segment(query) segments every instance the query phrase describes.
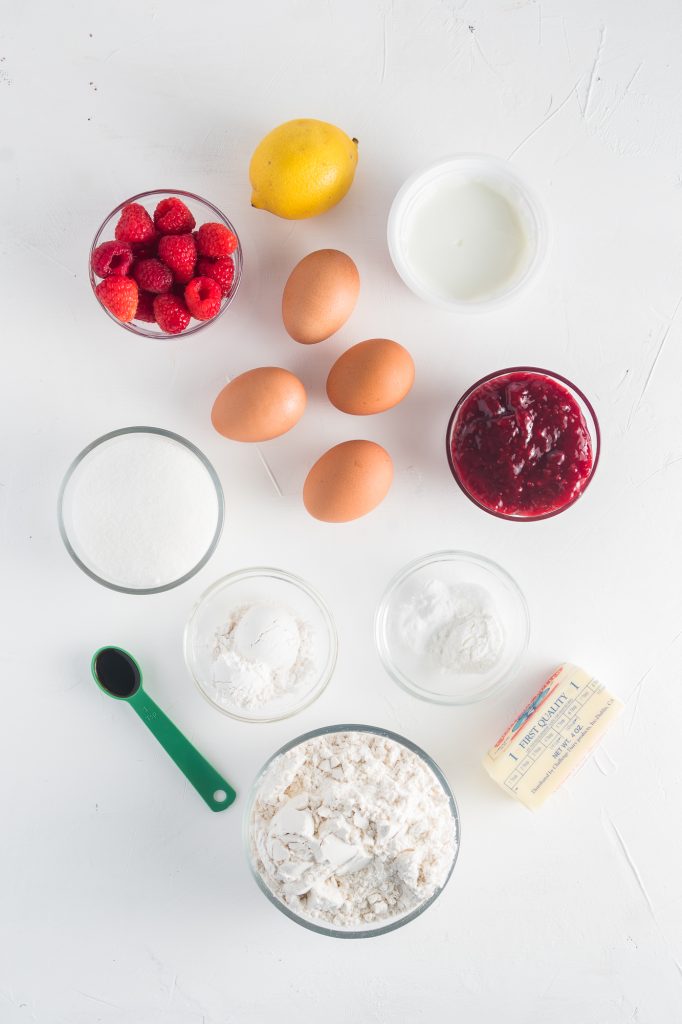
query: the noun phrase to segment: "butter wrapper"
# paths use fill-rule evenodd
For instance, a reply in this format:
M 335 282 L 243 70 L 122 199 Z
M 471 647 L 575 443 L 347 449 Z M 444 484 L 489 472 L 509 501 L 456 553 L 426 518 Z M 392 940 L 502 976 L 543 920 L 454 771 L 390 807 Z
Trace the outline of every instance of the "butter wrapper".
M 600 682 L 582 669 L 572 664 L 562 664 L 541 687 L 484 758 L 483 765 L 490 776 L 504 791 L 533 810 L 541 806 L 586 759 L 623 708 L 622 703 L 608 692 Z

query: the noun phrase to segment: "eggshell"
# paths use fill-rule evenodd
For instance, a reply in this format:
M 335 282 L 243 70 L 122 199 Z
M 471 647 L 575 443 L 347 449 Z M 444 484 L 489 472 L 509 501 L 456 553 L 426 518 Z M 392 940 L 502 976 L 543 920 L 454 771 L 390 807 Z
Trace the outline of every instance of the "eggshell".
M 334 249 L 323 249 L 311 253 L 300 261 L 292 271 L 285 285 L 282 301 L 282 316 L 285 328 L 294 340 L 303 344 L 314 344 L 329 338 L 348 320 L 356 304 L 360 287 L 360 277 L 356 266 L 352 259 L 344 253 Z
M 393 464 L 390 456 L 384 448 L 373 442 L 365 440 L 352 440 L 338 444 L 321 456 L 308 473 L 303 490 L 303 498 L 305 506 L 310 515 L 319 520 L 332 523 L 346 522 L 363 516 L 379 505 L 390 489 L 393 477 Z
M 356 415 L 368 415 L 386 411 L 400 402 L 411 389 L 414 379 L 414 363 L 409 353 L 403 346 L 392 340 L 381 338 L 374 338 L 356 344 L 340 356 L 331 368 L 327 381 L 327 395 L 334 406 L 343 412 Z
M 249 442 L 261 442 L 284 434 L 296 424 L 303 414 L 306 403 L 306 392 L 300 380 L 288 370 L 277 367 L 259 367 L 241 374 L 225 386 L 215 400 L 211 414 L 212 425 L 222 435 L 233 440 Z

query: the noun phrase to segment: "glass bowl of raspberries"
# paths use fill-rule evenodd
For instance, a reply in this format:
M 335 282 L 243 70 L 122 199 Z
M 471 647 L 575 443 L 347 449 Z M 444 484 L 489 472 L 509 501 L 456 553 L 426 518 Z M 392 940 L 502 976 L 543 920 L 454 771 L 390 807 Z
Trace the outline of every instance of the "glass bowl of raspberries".
M 177 189 L 146 191 L 122 202 L 107 217 L 98 230 L 91 247 L 89 263 L 90 283 L 100 305 L 112 319 L 131 332 L 148 338 L 162 338 L 195 333 L 218 318 L 232 302 L 238 288 L 242 271 L 242 250 L 235 228 L 219 209 L 206 200 L 189 192 Z

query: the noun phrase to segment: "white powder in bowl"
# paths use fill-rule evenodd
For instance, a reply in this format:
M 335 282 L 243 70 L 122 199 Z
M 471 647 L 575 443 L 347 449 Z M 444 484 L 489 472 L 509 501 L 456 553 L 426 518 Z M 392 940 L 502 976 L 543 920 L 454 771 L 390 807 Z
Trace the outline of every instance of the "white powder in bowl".
M 206 467 L 193 451 L 180 442 L 161 434 L 145 432 L 129 432 L 110 438 L 98 445 L 81 460 L 66 486 L 62 508 L 65 527 L 71 545 L 82 562 L 95 574 L 110 583 L 133 589 L 149 589 L 173 583 L 192 570 L 207 552 L 216 533 L 220 512 L 216 487 Z
M 431 579 L 426 582 L 403 603 L 399 611 L 401 634 L 404 642 L 414 653 L 424 655 L 441 669 L 459 673 L 483 673 L 495 667 L 503 652 L 504 632 L 490 593 L 483 587 L 472 583 L 449 584 L 437 579 Z
M 295 700 L 310 684 L 317 672 L 313 654 L 313 630 L 310 624 L 280 607 L 255 602 L 233 608 L 216 634 L 210 680 L 201 687 L 215 703 L 227 710 L 262 711 L 269 705 L 285 700 Z
M 335 928 L 352 930 L 380 926 L 421 906 L 445 884 L 458 849 L 458 834 L 449 798 L 434 772 L 416 753 L 390 738 L 364 731 L 348 731 L 312 737 L 274 760 L 259 783 L 250 819 L 251 859 L 262 880 L 275 897 L 300 916 Z

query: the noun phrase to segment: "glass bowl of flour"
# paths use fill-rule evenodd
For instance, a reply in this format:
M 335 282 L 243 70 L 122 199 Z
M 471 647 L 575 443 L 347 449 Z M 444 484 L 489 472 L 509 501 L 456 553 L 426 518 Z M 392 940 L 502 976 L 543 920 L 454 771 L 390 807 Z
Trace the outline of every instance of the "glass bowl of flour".
M 440 551 L 407 564 L 391 581 L 377 609 L 375 620 L 375 640 L 382 663 L 395 682 L 415 696 L 434 703 L 456 705 L 472 703 L 490 696 L 512 680 L 520 665 L 529 642 L 530 624 L 527 602 L 517 583 L 503 568 L 483 556 L 461 551 Z
M 218 545 L 224 521 L 224 499 L 221 484 L 213 466 L 198 448 L 180 435 L 156 427 L 136 426 L 110 432 L 89 444 L 73 461 L 64 478 L 58 500 L 59 529 L 69 555 L 87 576 L 108 588 L 130 594 L 151 594 L 164 592 L 189 580 L 207 563 Z
M 312 703 L 326 688 L 335 667 L 338 647 L 336 628 L 326 603 L 310 585 L 296 576 L 279 569 L 256 567 L 240 570 L 219 580 L 203 594 L 193 609 L 185 629 L 184 650 L 186 664 L 202 695 L 219 711 L 242 722 L 271 722 L 290 717 Z
M 335 725 L 309 732 L 286 744 L 267 761 L 254 782 L 244 817 L 244 840 L 248 862 L 255 881 L 272 904 L 293 921 L 314 932 L 340 938 L 363 938 L 383 934 L 403 926 L 418 917 L 440 896 L 452 873 L 460 845 L 460 820 L 457 805 L 445 777 L 433 760 L 413 742 L 387 730 L 365 725 Z

